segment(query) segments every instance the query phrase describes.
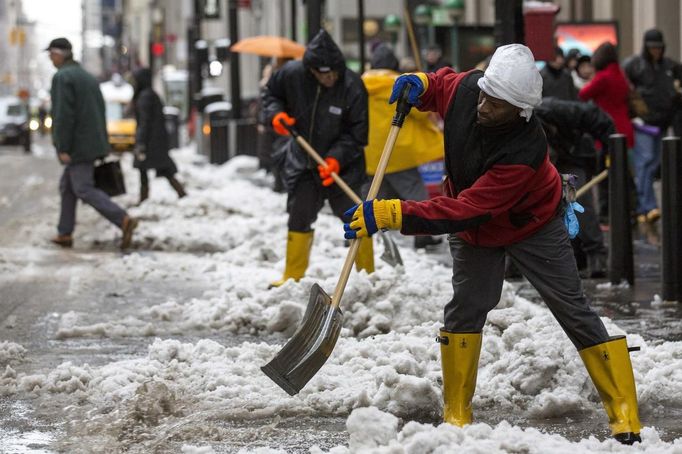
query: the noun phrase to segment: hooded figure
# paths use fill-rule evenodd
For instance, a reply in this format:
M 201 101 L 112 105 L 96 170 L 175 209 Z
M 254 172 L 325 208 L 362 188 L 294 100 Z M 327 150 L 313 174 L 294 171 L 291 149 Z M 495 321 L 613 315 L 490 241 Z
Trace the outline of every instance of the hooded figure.
M 344 212 L 354 204 L 343 191 L 334 184 L 329 172 L 333 170 L 359 195 L 366 179 L 364 153 L 368 135 L 367 93 L 359 76 L 347 68 L 343 54 L 326 30 L 321 30 L 308 44 L 302 61 L 290 61 L 270 78 L 263 93 L 263 116 L 265 124 L 270 124 L 277 133 L 287 137 L 273 152 L 274 165 L 278 166 L 284 187 L 288 193 L 287 210 L 289 214 L 287 252 L 284 276 L 281 280 L 272 283 L 273 287 L 281 285 L 289 278 L 300 279 L 307 269 L 313 234 L 312 225 L 327 199 L 335 215 L 344 220 Z M 326 162 L 327 166 L 318 166 L 280 124 L 280 120 L 292 126 Z M 361 245 L 356 262 L 358 268 L 373 272 L 373 256 L 370 240 Z
M 180 198 L 186 195 L 183 187 L 174 177 L 177 171 L 177 167 L 169 155 L 168 134 L 166 129 L 162 101 L 152 88 L 152 74 L 148 68 L 139 68 L 133 72 L 134 86 L 133 104 L 136 122 L 136 138 L 134 166 L 140 170 L 141 177 L 140 204 L 149 197 L 149 185 L 147 171 L 152 169 L 156 170 L 156 175 L 166 177 Z

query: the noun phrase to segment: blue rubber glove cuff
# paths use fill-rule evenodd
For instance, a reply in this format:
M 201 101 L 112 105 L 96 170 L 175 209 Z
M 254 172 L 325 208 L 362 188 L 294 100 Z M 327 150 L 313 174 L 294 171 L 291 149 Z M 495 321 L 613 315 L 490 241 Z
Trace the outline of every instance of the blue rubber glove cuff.
M 419 76 L 415 74 L 403 74 L 397 78 L 393 86 L 392 92 L 388 103 L 391 104 L 398 100 L 406 84 L 410 86 L 408 93 L 408 102 L 413 105 L 419 105 L 420 101 L 419 96 L 423 93 L 425 88 L 423 83 Z
M 373 200 L 363 202 L 362 206 L 356 205 L 351 208 L 344 213 L 344 216 L 352 220 L 357 210 L 362 210 L 358 217 L 364 218 L 364 224 L 369 236 L 370 236 L 377 232 L 378 228 L 376 222 L 374 212 Z M 344 223 L 344 237 L 347 239 L 357 239 L 357 232 L 350 227 L 350 222 L 347 223 Z
M 584 207 L 577 202 L 569 202 L 566 207 L 564 215 L 564 222 L 566 226 L 568 233 L 570 239 L 574 239 L 578 234 L 580 229 L 579 226 L 579 222 L 575 213 L 576 211 L 582 213 L 584 212 Z

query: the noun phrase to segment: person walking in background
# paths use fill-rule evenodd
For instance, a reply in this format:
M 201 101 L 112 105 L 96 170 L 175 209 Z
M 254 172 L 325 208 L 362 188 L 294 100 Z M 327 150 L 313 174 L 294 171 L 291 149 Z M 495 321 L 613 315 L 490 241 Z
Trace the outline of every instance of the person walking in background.
M 287 194 L 288 231 L 285 270 L 282 278 L 270 285 L 274 287 L 283 285 L 288 279 L 300 280 L 307 269 L 313 241 L 312 225 L 324 203 L 328 201 L 334 214 L 342 220 L 347 220 L 343 213 L 354 203 L 334 182 L 330 172 L 335 172 L 359 195 L 366 178 L 364 152 L 368 131 L 367 93 L 360 77 L 347 68 L 344 56 L 329 34 L 323 28 L 308 44 L 302 60 L 289 62 L 273 74 L 266 86 L 263 96 L 264 119 L 279 135 L 288 136 L 272 157 L 279 168 Z M 298 132 L 325 160 L 328 166 L 317 166 L 300 147 L 281 122 L 296 128 Z M 356 263 L 357 269 L 364 269 L 369 273 L 375 271 L 371 238 L 361 242 Z
M 140 172 L 140 191 L 139 200 L 140 204 L 149 197 L 149 186 L 148 171 L 154 169 L 157 177 L 165 177 L 176 192 L 179 198 L 186 197 L 184 186 L 175 178 L 177 167 L 169 155 L 168 135 L 165 125 L 165 121 L 163 113 L 163 105 L 160 98 L 152 88 L 152 74 L 148 68 L 139 68 L 133 72 L 134 85 L 133 106 L 137 126 L 135 135 L 136 141 L 134 152 L 135 156 L 134 165 Z
M 569 72 L 566 68 L 563 50 L 558 45 L 555 49 L 555 57 L 552 61 L 547 61 L 545 65 L 540 72 L 543 81 L 542 88 L 542 97 L 553 97 L 564 100 L 577 100 L 577 91 L 575 87 L 571 76 Z
M 619 64 L 617 50 L 615 46 L 609 42 L 604 42 L 593 52 L 592 61 L 595 71 L 594 78 L 579 91 L 579 98 L 583 101 L 592 101 L 600 108 L 610 116 L 614 123 L 617 132 L 624 135 L 626 139 L 626 143 L 630 156 L 635 142 L 634 131 L 630 118 L 628 101 L 629 95 L 629 84 Z M 599 214 L 603 221 L 607 223 L 608 215 L 608 180 L 599 185 Z M 597 172 L 605 170 L 607 153 L 599 153 Z
M 413 112 L 406 119 L 393 151 L 393 157 L 390 161 L 379 192 L 379 198 L 398 198 L 402 200 L 425 200 L 429 198 L 426 188 L 417 167 L 428 162 L 443 158 L 443 134 L 430 119 L 430 114 L 425 112 Z M 389 45 L 382 44 L 374 49 L 371 60 L 371 69 L 363 74 L 362 79 L 369 95 L 369 140 L 365 152 L 365 157 L 368 175 L 374 175 L 389 131 L 390 123 L 385 120 L 391 117 L 394 109 L 388 104 L 394 82 L 399 75 L 399 62 Z M 441 243 L 441 239 L 428 235 L 420 235 L 414 237 L 414 248 L 420 248 Z
M 574 69 L 570 70 L 570 73 L 576 90 L 580 90 L 593 78 L 594 74 L 594 68 L 591 62 L 591 57 L 587 55 L 583 55 L 578 58 Z
M 73 58 L 71 43 L 65 38 L 55 38 L 48 46 L 49 57 L 57 71 L 52 80 L 51 90 L 52 116 L 52 137 L 60 162 L 65 166 L 60 182 L 61 207 L 57 236 L 50 241 L 62 247 L 71 247 L 73 243 L 73 232 L 75 227 L 77 200 L 81 199 L 122 230 L 121 249 L 130 248 L 133 233 L 138 224 L 137 219 L 131 217 L 120 207 L 112 201 L 108 195 L 94 186 L 94 162 L 108 154 L 109 148 L 106 126 L 104 101 L 97 80 L 82 68 Z
M 624 69 L 627 77 L 646 104 L 648 110 L 639 120 L 635 119 L 634 163 L 637 192 L 637 218 L 640 223 L 654 223 L 661 217 L 653 186 L 656 173 L 660 164 L 661 140 L 671 123 L 677 107 L 678 97 L 675 87 L 675 75 L 677 64 L 672 60 L 664 56 L 665 44 L 662 32 L 656 29 L 650 29 L 643 35 L 643 46 L 640 54 L 632 56 L 624 62 Z
M 541 103 L 542 83 L 532 52 L 521 44 L 512 44 L 497 48 L 485 73 L 475 70 L 462 73 L 446 68 L 434 73 L 405 74 L 396 79 L 391 101 L 397 100 L 406 89 L 409 103 L 422 110 L 435 110 L 445 118 L 446 195 L 425 201 L 369 200 L 352 209 L 352 221 L 344 226 L 345 238 L 359 238 L 374 234 L 380 229 L 396 229 L 407 235 L 448 233 L 453 264 L 453 296 L 444 309 L 444 325 L 437 339 L 441 346 L 445 422 L 459 426 L 471 424 L 473 419 L 472 403 L 482 342 L 482 332 L 488 314 L 499 302 L 502 289 L 505 255 L 509 255 L 539 293 L 579 353 L 602 399 L 614 437 L 623 444 L 641 442 L 635 381 L 625 336 L 611 338 L 600 318 L 590 306 L 577 271 L 569 239 L 574 223 L 571 215 L 575 202 L 562 201 L 562 179 L 549 158 L 546 137 L 533 110 Z

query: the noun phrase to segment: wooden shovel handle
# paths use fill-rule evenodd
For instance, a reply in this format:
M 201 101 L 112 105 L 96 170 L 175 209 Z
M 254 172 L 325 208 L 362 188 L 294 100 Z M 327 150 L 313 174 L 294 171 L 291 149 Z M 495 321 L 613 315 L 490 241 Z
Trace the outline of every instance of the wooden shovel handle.
M 576 199 L 580 198 L 583 195 L 588 191 L 594 186 L 604 180 L 608 177 L 608 169 L 605 169 L 596 176 L 579 188 L 576 192 Z
M 298 144 L 321 166 L 327 167 L 327 164 L 321 157 L 303 137 L 298 134 L 293 134 Z M 345 182 L 339 175 L 334 172 L 331 172 L 331 176 L 335 182 L 352 201 L 356 204 L 361 204 L 362 200 Z

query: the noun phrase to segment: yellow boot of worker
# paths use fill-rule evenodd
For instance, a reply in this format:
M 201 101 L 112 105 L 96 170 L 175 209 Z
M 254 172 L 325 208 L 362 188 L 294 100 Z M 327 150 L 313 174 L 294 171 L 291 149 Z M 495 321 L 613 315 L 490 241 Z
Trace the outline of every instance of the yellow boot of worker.
M 357 271 L 364 270 L 369 274 L 375 271 L 374 265 L 373 242 L 372 237 L 364 237 L 360 239 L 360 244 L 357 256 L 355 262 L 356 267 Z
M 613 437 L 623 444 L 632 444 L 636 442 L 641 442 L 636 389 L 630 357 L 625 337 L 619 336 L 600 344 L 580 350 L 579 353 L 600 396 L 609 419 L 609 423 Z
M 271 283 L 269 288 L 282 286 L 288 279 L 300 280 L 303 277 L 308 266 L 310 253 L 313 241 L 313 231 L 309 232 L 304 232 L 288 231 L 287 244 L 285 270 L 282 279 Z
M 443 393 L 444 399 L 443 418 L 445 422 L 461 427 L 472 422 L 472 401 L 475 389 L 482 338 L 482 333 L 452 333 L 441 329 L 439 338 L 437 339 L 441 346 L 441 355 L 443 379 Z

